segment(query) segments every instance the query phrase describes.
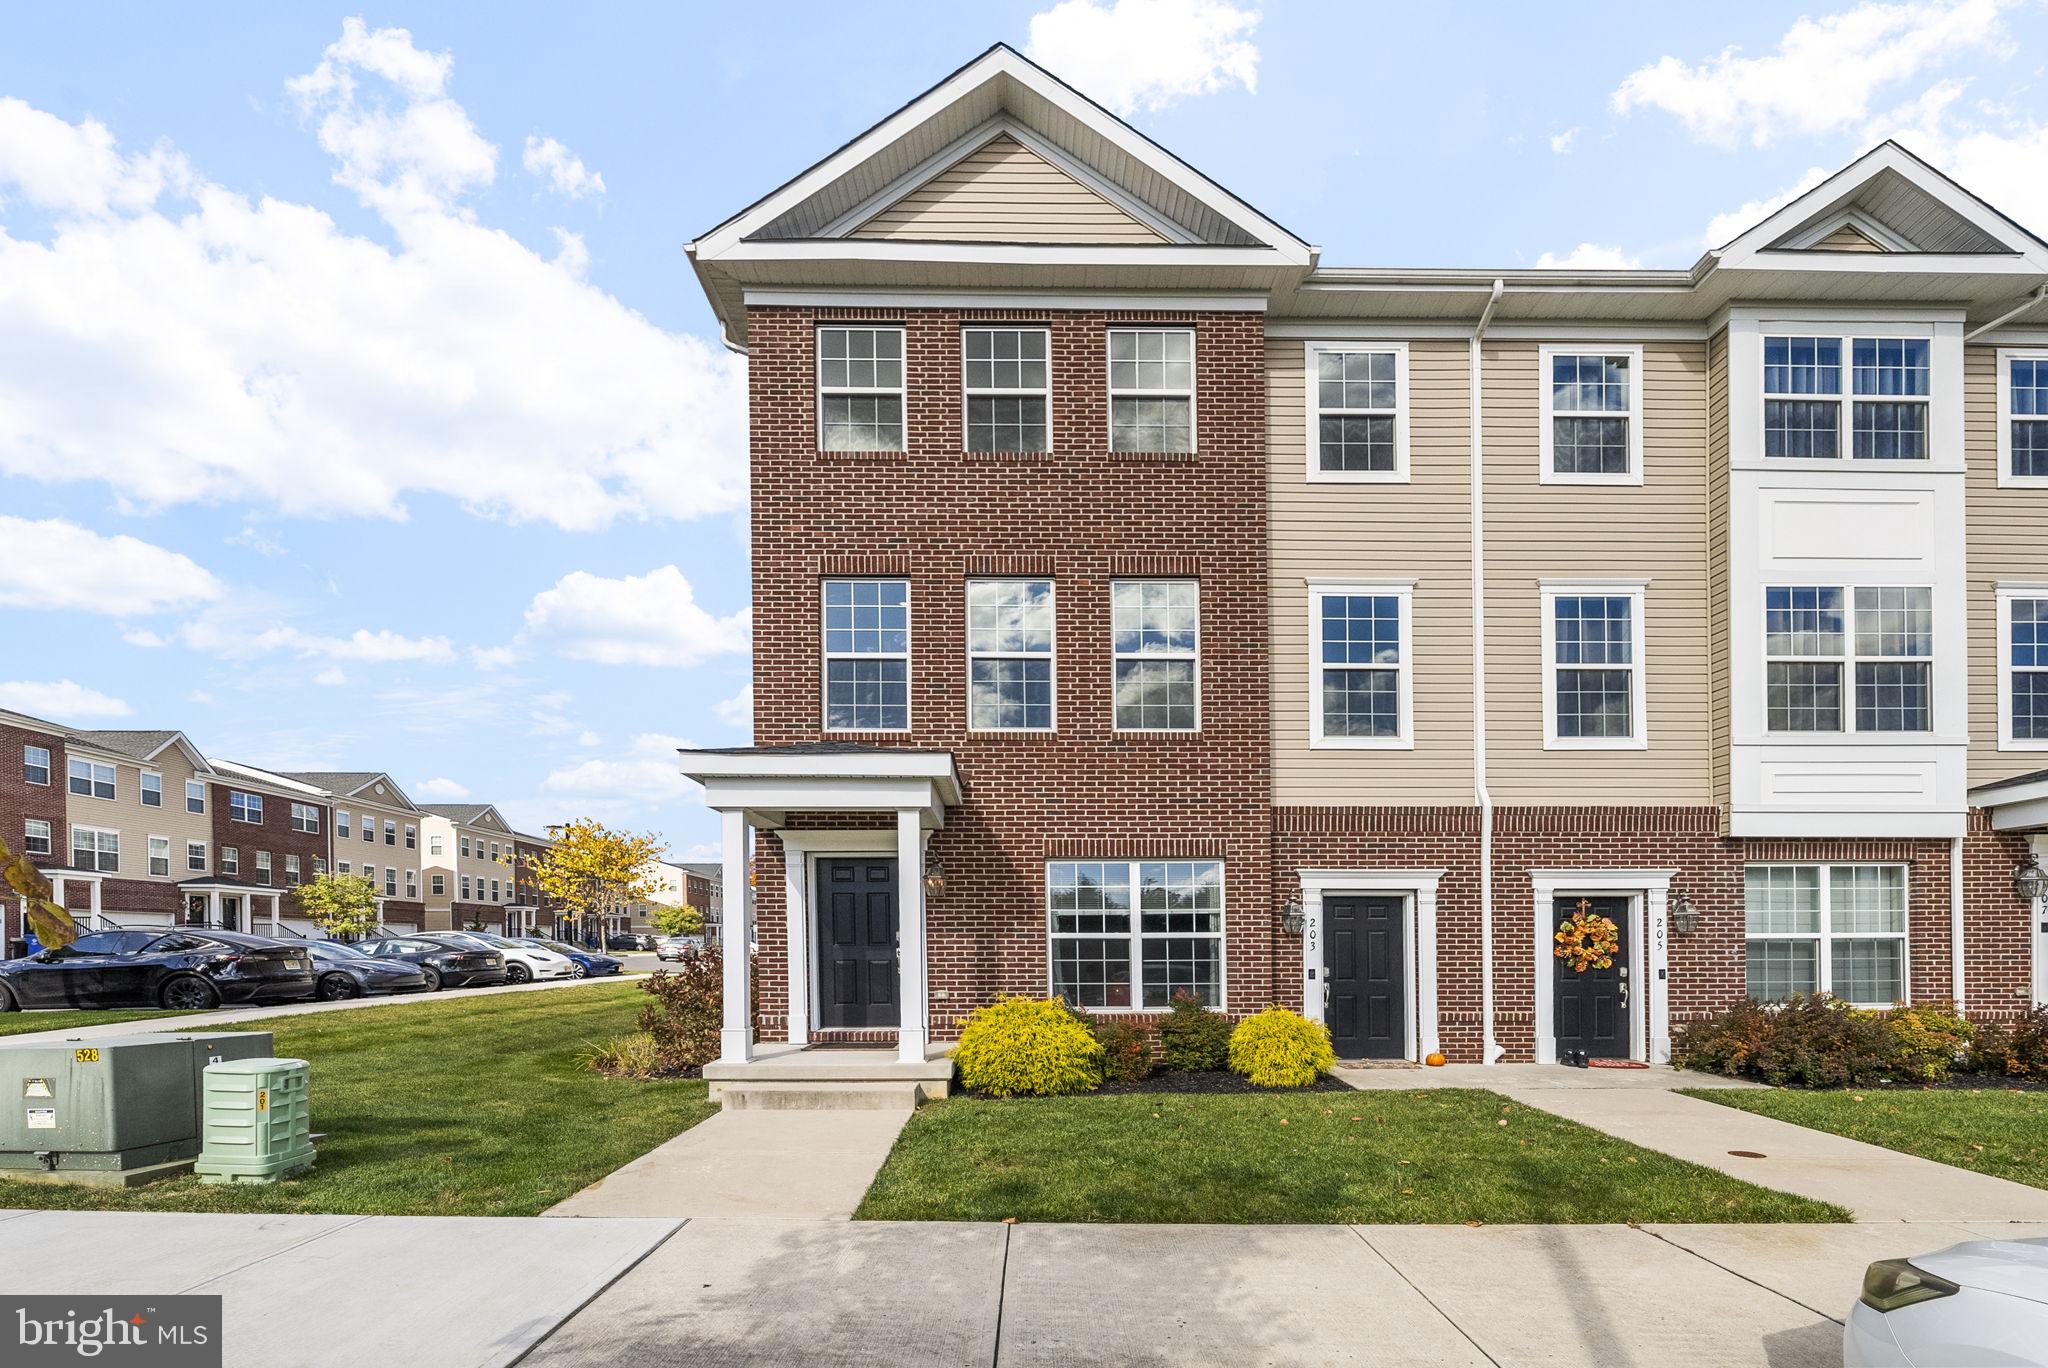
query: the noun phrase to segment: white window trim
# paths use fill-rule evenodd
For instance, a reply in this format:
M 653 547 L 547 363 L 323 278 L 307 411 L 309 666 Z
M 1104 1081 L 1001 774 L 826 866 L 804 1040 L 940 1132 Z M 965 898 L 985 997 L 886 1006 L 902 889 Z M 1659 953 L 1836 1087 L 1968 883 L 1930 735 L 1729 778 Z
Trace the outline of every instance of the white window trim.
M 173 878 L 174 861 L 171 852 L 171 839 L 166 835 L 146 835 L 145 848 L 145 875 L 151 878 Z M 154 868 L 155 858 L 155 847 L 158 842 L 163 842 L 165 870 L 160 874 Z
M 49 819 L 32 817 L 25 817 L 23 833 L 23 854 L 40 855 L 46 858 L 55 858 L 54 839 L 57 825 Z M 40 852 L 32 852 L 27 849 L 30 826 L 40 825 L 43 830 L 43 839 L 48 848 Z
M 239 877 L 240 862 L 239 857 L 239 847 L 223 846 L 220 852 L 220 864 L 219 873 L 225 877 Z
M 910 575 L 830 575 L 819 578 L 818 619 L 820 655 L 820 730 L 835 734 L 862 734 L 901 735 L 911 732 L 915 719 L 913 682 L 911 664 L 915 643 L 915 617 Z M 828 636 L 825 585 L 853 581 L 900 582 L 905 586 L 905 648 L 903 652 L 853 652 L 833 653 L 827 648 Z M 883 660 L 900 658 L 904 661 L 906 693 L 904 726 L 898 728 L 868 727 L 835 727 L 830 724 L 829 667 L 833 660 Z M 482 858 L 482 843 L 479 839 L 477 857 Z
M 88 758 L 67 756 L 67 797 L 81 797 L 99 801 L 118 801 L 118 766 L 95 761 Z M 82 764 L 88 767 L 88 792 L 81 794 L 70 788 L 71 775 L 69 771 L 72 764 Z M 104 797 L 92 791 L 98 784 L 98 773 L 102 770 L 107 771 L 112 792 Z
M 160 810 L 164 807 L 163 777 L 160 771 L 144 769 L 139 772 L 138 785 L 138 802 L 141 807 L 152 807 Z M 153 778 L 156 782 L 155 792 L 157 801 L 152 804 L 147 798 L 151 791 L 147 784 Z
M 1604 345 L 1592 343 L 1558 343 L 1540 345 L 1538 374 L 1540 414 L 1538 483 L 1549 485 L 1582 485 L 1641 486 L 1644 482 L 1643 430 L 1644 399 L 1643 346 L 1639 343 Z M 1565 416 L 1625 416 L 1628 424 L 1628 470 L 1621 474 L 1558 472 L 1554 469 L 1555 455 L 1552 362 L 1558 356 L 1627 356 L 1630 364 L 1629 408 L 1624 415 L 1568 412 Z
M 1936 449 L 1935 401 L 1941 396 L 1941 370 L 1935 336 L 1925 325 L 1818 325 L 1786 321 L 1761 326 L 1757 335 L 1756 460 L 1761 467 L 1769 469 L 1858 465 L 1862 468 L 1956 469 L 1956 457 L 1944 462 Z M 1853 346 L 1857 340 L 1915 340 L 1929 343 L 1929 393 L 1924 396 L 1857 395 L 1854 386 Z M 1773 392 L 1764 388 L 1766 345 L 1772 337 L 1835 340 L 1840 344 L 1841 388 L 1832 394 L 1797 394 Z M 1854 405 L 1859 398 L 1867 402 L 1920 403 L 1925 409 L 1926 455 L 1921 458 L 1884 460 L 1854 457 Z M 1766 456 L 1767 400 L 1834 402 L 1837 408 L 1838 453 L 1835 457 Z
M 335 809 L 335 835 L 337 839 L 353 839 L 354 834 L 351 819 L 350 809 Z
M 188 815 L 205 815 L 207 800 L 206 786 L 201 780 L 186 780 L 184 793 L 185 809 Z M 196 809 L 191 805 L 196 801 L 199 805 Z M 197 788 L 197 795 L 192 791 Z
M 1103 355 L 1105 391 L 1105 451 L 1112 455 L 1194 455 L 1201 446 L 1197 395 L 1199 383 L 1198 337 L 1194 327 L 1131 325 L 1111 327 L 1105 330 L 1103 337 Z M 1189 384 L 1186 390 L 1135 387 L 1119 390 L 1114 383 L 1110 357 L 1112 353 L 1111 339 L 1118 333 L 1148 333 L 1183 332 L 1189 336 Z M 1135 452 L 1118 452 L 1114 446 L 1114 400 L 1118 397 L 1146 397 L 1173 398 L 1184 397 L 1188 400 L 1190 447 L 1187 453 Z
M 1792 860 L 1744 861 L 1745 876 L 1748 868 L 1817 868 L 1820 875 L 1820 928 L 1817 932 L 1752 933 L 1747 930 L 1747 909 L 1744 903 L 1745 988 L 1748 946 L 1753 941 L 1809 940 L 1816 943 L 1816 992 L 1832 994 L 1832 957 L 1830 951 L 1832 940 L 1896 940 L 1900 943 L 1901 1004 L 1912 1005 L 1912 968 L 1911 923 L 1912 887 L 1911 866 L 1897 861 L 1846 860 L 1834 861 Z M 1835 932 L 1833 928 L 1832 870 L 1836 867 L 1896 868 L 1902 871 L 1902 924 L 1899 932 Z M 1869 1003 L 1844 1000 L 1852 1006 L 1868 1008 L 1891 1008 L 1894 1003 Z
M 1414 578 L 1382 579 L 1307 578 L 1308 594 L 1308 678 L 1309 744 L 1312 749 L 1414 750 L 1413 721 L 1414 643 L 1412 617 Z M 1326 736 L 1322 702 L 1322 675 L 1328 667 L 1321 658 L 1321 623 L 1323 598 L 1330 596 L 1361 595 L 1397 597 L 1400 656 L 1397 668 L 1398 731 L 1391 737 Z M 1385 668 L 1343 666 L 1334 668 Z
M 2048 599 L 2048 581 L 2025 582 L 2001 581 L 1995 585 L 1996 609 L 1996 677 L 1998 728 L 1998 750 L 2014 752 L 2048 752 L 2048 738 L 2016 738 L 2013 733 L 2012 684 L 2016 669 L 2012 664 L 2011 643 L 2012 611 L 2014 600 Z
M 208 869 L 208 843 L 203 840 L 189 840 L 185 842 L 186 868 L 188 873 L 205 873 Z M 198 864 L 192 863 L 195 850 L 198 856 Z
M 1304 436 L 1306 479 L 1308 483 L 1408 483 L 1410 479 L 1410 421 L 1409 344 L 1405 341 L 1330 341 L 1309 341 L 1304 344 L 1305 431 Z M 1395 360 L 1395 406 L 1392 412 L 1394 423 L 1395 469 L 1388 471 L 1329 471 L 1321 468 L 1318 357 L 1324 353 L 1393 353 Z M 1379 416 L 1382 410 L 1337 410 L 1341 412 Z
M 1055 447 L 1051 329 L 1043 325 L 984 322 L 964 322 L 960 328 L 961 424 L 961 448 L 963 453 L 983 455 L 1000 453 L 975 452 L 969 445 L 969 423 L 970 401 L 973 397 L 1040 397 L 1045 403 L 1046 444 L 1042 451 L 1016 454 L 1051 454 Z M 1020 388 L 974 388 L 966 382 L 967 357 L 965 343 L 966 334 L 973 331 L 993 332 L 1040 333 L 1046 338 L 1046 383 L 1042 389 Z
M 70 833 L 66 861 L 69 868 L 76 869 L 77 835 L 82 832 L 91 833 L 95 838 L 95 864 L 93 872 L 118 874 L 120 870 L 120 830 L 113 828 L 97 827 L 85 824 L 72 824 L 69 829 Z M 100 859 L 106 852 L 99 846 L 98 838 L 102 836 L 112 836 L 114 840 L 113 856 L 115 863 L 111 870 L 100 866 Z
M 1111 641 L 1109 681 L 1112 730 L 1122 734 L 1194 735 L 1203 730 L 1203 623 L 1202 596 L 1199 578 L 1188 576 L 1128 576 L 1110 580 L 1109 626 Z M 1160 581 L 1186 582 L 1196 585 L 1196 613 L 1195 646 L 1192 656 L 1194 667 L 1195 715 L 1192 728 L 1157 728 L 1123 727 L 1116 719 L 1116 664 L 1123 659 L 1189 659 L 1187 655 L 1176 654 L 1136 653 L 1126 656 L 1117 652 L 1114 613 L 1115 588 L 1119 585 L 1129 583 L 1139 584 Z
M 252 877 L 261 885 L 267 887 L 271 886 L 272 864 L 270 851 L 257 850 L 252 853 Z
M 232 823 L 259 826 L 263 825 L 263 818 L 260 814 L 253 819 L 245 815 L 236 815 L 236 805 L 234 799 L 239 795 L 245 800 L 241 806 L 244 814 L 250 811 L 248 800 L 254 799 L 259 814 L 263 806 L 262 795 L 244 791 L 231 790 L 229 797 L 229 816 Z
M 24 742 L 23 749 L 23 765 L 24 783 L 29 786 L 50 787 L 54 784 L 54 756 L 51 748 L 46 746 L 35 746 Z M 40 750 L 44 758 L 40 766 L 46 778 L 39 782 L 27 778 L 29 763 L 27 756 L 30 750 Z
M 883 451 L 908 452 L 911 417 L 907 400 L 907 385 L 909 365 L 906 327 L 901 324 L 877 323 L 855 320 L 831 320 L 816 324 L 812 335 L 814 358 L 814 419 L 817 450 L 821 453 L 833 450 L 825 446 L 825 421 L 823 411 L 826 396 L 898 396 L 903 430 L 903 446 Z M 899 368 L 901 383 L 895 386 L 857 387 L 853 386 L 826 387 L 823 376 L 822 333 L 830 330 L 876 332 L 895 332 L 899 338 Z
M 1139 866 L 1145 863 L 1206 863 L 1218 866 L 1221 904 L 1218 910 L 1220 930 L 1212 933 L 1172 932 L 1150 933 L 1152 939 L 1214 939 L 1217 943 L 1217 1002 L 1209 1010 L 1221 1013 L 1229 1011 L 1229 882 L 1228 863 L 1220 857 L 1151 856 L 1134 859 L 1099 859 L 1077 856 L 1044 860 L 1041 869 L 1046 947 L 1046 986 L 1048 998 L 1060 997 L 1055 984 L 1053 945 L 1060 940 L 1092 940 L 1116 938 L 1108 933 L 1056 932 L 1053 928 L 1051 866 L 1062 863 L 1128 865 L 1130 882 L 1129 940 L 1132 1002 L 1126 1006 L 1074 1006 L 1073 1011 L 1102 1015 L 1158 1014 L 1170 1008 L 1143 1006 L 1143 940 Z
M 283 875 L 285 882 L 284 886 L 289 887 L 299 886 L 302 878 L 302 867 L 297 854 L 288 852 L 283 857 Z
M 963 591 L 963 642 L 967 663 L 967 689 L 966 714 L 969 732 L 1049 734 L 1058 730 L 1058 598 L 1057 583 L 1053 576 L 972 576 L 967 579 Z M 977 651 L 972 647 L 971 604 L 973 586 L 980 584 L 1027 584 L 1041 582 L 1048 585 L 1052 616 L 1048 652 Z M 1051 711 L 1049 723 L 1044 727 L 1010 727 L 976 726 L 973 720 L 972 683 L 974 662 L 982 660 L 1046 660 L 1049 665 L 1049 685 L 1051 692 Z
M 1648 748 L 1649 720 L 1647 709 L 1646 594 L 1649 578 L 1540 579 L 1544 750 L 1640 750 Z M 1632 598 L 1631 699 L 1633 734 L 1626 738 L 1560 738 L 1557 733 L 1557 681 L 1555 599 L 1575 596 L 1626 597 Z M 1607 666 L 1565 668 L 1614 668 Z
M 1327 950 L 1324 929 L 1324 902 L 1330 896 L 1392 896 L 1404 899 L 1403 931 L 1405 962 L 1415 968 L 1405 976 L 1404 1005 L 1409 1022 L 1402 1057 L 1416 1063 L 1440 1047 L 1440 1021 L 1438 1003 L 1438 887 L 1444 870 L 1327 870 L 1303 868 L 1297 871 L 1304 916 L 1302 967 L 1303 1016 L 1312 1021 L 1327 1024 Z
M 1771 741 L 1827 744 L 1830 738 L 1872 738 L 1899 740 L 1934 736 L 1939 633 L 1930 633 L 1937 650 L 1925 657 L 1885 656 L 1862 657 L 1856 650 L 1856 591 L 1863 589 L 1929 589 L 1934 613 L 1939 611 L 1938 586 L 1907 583 L 1832 583 L 1815 581 L 1765 583 L 1759 617 L 1761 670 L 1758 696 L 1763 735 Z M 1839 590 L 1843 597 L 1844 632 L 1843 653 L 1839 656 L 1774 656 L 1769 653 L 1768 594 L 1774 588 L 1825 588 Z M 1855 693 L 1856 666 L 1861 663 L 1922 663 L 1929 667 L 1929 727 L 1918 731 L 1862 731 L 1857 728 Z M 1832 663 L 1841 665 L 1842 727 L 1835 731 L 1774 731 L 1769 729 L 1769 667 L 1772 663 Z M 2009 608 L 2002 603 L 2001 610 L 2009 620 Z
M 2012 471 L 2011 424 L 2012 420 L 2010 366 L 2016 360 L 2048 362 L 2048 349 L 2037 347 L 1999 348 L 1996 353 L 1997 424 L 1996 429 L 1997 463 L 1997 486 L 2001 488 L 2048 488 L 2048 476 L 2017 476 Z M 2048 423 L 2048 415 L 2042 415 L 2042 420 Z

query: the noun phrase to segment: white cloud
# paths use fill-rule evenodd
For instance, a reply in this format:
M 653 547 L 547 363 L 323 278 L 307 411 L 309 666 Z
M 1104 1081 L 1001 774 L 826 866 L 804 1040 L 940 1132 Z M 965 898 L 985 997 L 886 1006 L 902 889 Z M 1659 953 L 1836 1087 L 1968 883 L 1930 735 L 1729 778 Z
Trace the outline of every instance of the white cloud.
M 172 644 L 172 639 L 149 629 L 128 629 L 121 634 L 121 638 L 125 643 L 139 648 L 152 649 L 166 647 Z
M 535 596 L 525 614 L 525 638 L 546 642 L 550 649 L 567 657 L 601 663 L 655 666 L 688 666 L 714 655 L 746 651 L 750 637 L 751 609 L 743 609 L 727 617 L 716 617 L 697 604 L 692 587 L 677 566 L 667 565 L 642 576 L 610 579 L 577 570 Z
M 151 613 L 217 599 L 224 590 L 215 576 L 185 556 L 123 534 L 108 538 L 61 518 L 33 522 L 0 514 L 0 605 L 124 616 Z
M 2010 217 L 2037 233 L 2048 232 L 2048 179 L 2041 171 L 2048 163 L 2048 124 L 2037 123 L 2008 109 L 1981 102 L 1967 107 L 1963 105 L 1964 82 L 1941 82 L 1908 103 L 1881 116 L 1866 129 L 1866 137 L 1873 142 L 1893 137 Z
M 286 549 L 280 538 L 263 531 L 254 521 L 245 523 L 237 534 L 223 539 L 226 544 L 241 546 L 267 558 L 283 555 Z
M 411 791 L 414 796 L 434 801 L 456 801 L 471 797 L 471 790 L 458 782 L 443 776 L 420 781 L 413 786 Z
M 1640 259 L 1627 253 L 1619 247 L 1583 242 L 1561 255 L 1547 251 L 1540 254 L 1536 263 L 1539 269 L 1561 268 L 1589 270 L 1620 269 L 1635 269 L 1641 266 Z
M 1580 127 L 1575 126 L 1550 137 L 1549 142 L 1553 154 L 1563 155 L 1569 153 L 1581 131 Z
M 590 530 L 619 518 L 682 519 L 729 513 L 745 501 L 745 363 L 700 338 L 665 331 L 581 278 L 588 248 L 556 238 L 552 257 L 479 220 L 465 197 L 494 179 L 496 151 L 447 93 L 450 58 L 417 50 L 403 29 L 370 30 L 351 20 L 314 70 L 289 86 L 334 164 L 333 177 L 380 218 L 389 242 L 351 233 L 312 206 L 240 193 L 195 174 L 165 148 L 126 153 L 99 123 L 68 123 L 14 98 L 0 98 L 0 356 L 0 476 L 107 482 L 125 504 L 147 509 L 191 501 L 243 500 L 302 516 L 405 516 L 409 497 L 442 495 L 480 516 Z
M 551 189 L 572 200 L 605 193 L 606 188 L 601 174 L 590 171 L 579 157 L 554 138 L 528 135 L 523 152 L 522 165 L 529 174 L 547 181 Z
M 188 648 L 230 659 L 246 659 L 278 652 L 291 653 L 302 659 L 367 664 L 415 663 L 448 664 L 458 657 L 447 637 L 411 637 L 386 629 L 358 629 L 347 635 L 313 633 L 265 618 L 260 610 L 231 605 L 219 612 L 202 614 L 179 627 L 175 638 Z
M 1121 114 L 1160 110 L 1182 98 L 1214 93 L 1236 85 L 1255 93 L 1260 52 L 1252 37 L 1261 17 L 1257 10 L 1215 0 L 1064 0 L 1030 18 L 1027 55 L 1085 94 Z
M 735 696 L 721 701 L 714 706 L 715 716 L 728 725 L 743 728 L 750 727 L 753 719 L 754 697 L 754 686 L 750 683 Z
M 0 682 L 0 708 L 56 720 L 77 722 L 131 716 L 134 710 L 125 701 L 80 685 L 69 679 L 52 681 L 22 681 Z
M 1879 91 L 1967 51 L 2005 52 L 2009 46 L 1999 14 L 2010 0 L 1928 0 L 1924 3 L 1884 4 L 1868 0 L 1852 9 L 1820 18 L 1800 17 L 1769 56 L 1748 57 L 1732 46 L 1695 66 L 1669 54 L 1629 75 L 1611 97 L 1612 108 L 1625 115 L 1642 108 L 1662 109 L 1678 118 L 1696 138 L 1729 147 L 1745 139 L 1762 148 L 1782 137 L 1820 134 L 1855 127 L 1867 119 Z
M 613 804 L 621 802 L 647 804 L 674 801 L 689 797 L 696 787 L 682 775 L 677 750 L 691 744 L 680 737 L 655 733 L 636 735 L 626 754 L 609 759 L 590 759 L 552 771 L 540 784 L 544 792 Z
M 1832 173 L 1826 168 L 1812 166 L 1792 186 L 1774 195 L 1745 203 L 1737 208 L 1715 216 L 1708 224 L 1703 235 L 1703 244 L 1710 248 L 1718 248 L 1725 245 L 1825 179 Z
M 340 666 L 329 666 L 314 674 L 312 681 L 315 685 L 326 687 L 342 687 L 348 685 L 350 681 L 345 671 Z
M 471 648 L 469 653 L 472 665 L 480 671 L 492 672 L 509 667 L 517 658 L 517 650 L 508 646 L 485 648 Z

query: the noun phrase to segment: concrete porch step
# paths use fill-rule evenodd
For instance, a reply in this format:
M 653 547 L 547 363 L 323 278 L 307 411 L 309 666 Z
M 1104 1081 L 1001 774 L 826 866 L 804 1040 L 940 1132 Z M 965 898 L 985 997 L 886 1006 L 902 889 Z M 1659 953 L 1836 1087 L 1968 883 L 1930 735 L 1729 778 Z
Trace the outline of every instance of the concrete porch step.
M 806 1081 L 753 1081 L 724 1083 L 716 1092 L 724 1110 L 769 1110 L 802 1111 L 877 1110 L 909 1111 L 915 1108 L 921 1097 L 921 1084 L 912 1080 L 893 1081 L 887 1080 L 845 1081 L 810 1080 Z

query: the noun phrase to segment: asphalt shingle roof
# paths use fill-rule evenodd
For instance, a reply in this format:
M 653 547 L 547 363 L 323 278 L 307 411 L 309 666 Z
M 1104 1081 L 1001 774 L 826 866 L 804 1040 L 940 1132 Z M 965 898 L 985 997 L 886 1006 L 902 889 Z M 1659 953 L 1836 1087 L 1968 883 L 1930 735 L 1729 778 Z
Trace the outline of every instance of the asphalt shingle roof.
M 180 734 L 176 731 L 164 730 L 72 730 L 69 735 L 88 745 L 144 761 Z

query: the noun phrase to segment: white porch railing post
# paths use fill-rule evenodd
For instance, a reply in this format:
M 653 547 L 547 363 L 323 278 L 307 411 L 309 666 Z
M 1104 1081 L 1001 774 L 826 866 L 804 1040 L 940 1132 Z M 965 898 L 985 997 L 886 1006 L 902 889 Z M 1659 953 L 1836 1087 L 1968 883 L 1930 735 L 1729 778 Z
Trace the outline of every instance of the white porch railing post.
M 900 1000 L 899 1027 L 899 1061 L 921 1063 L 926 1057 L 928 1009 L 923 838 L 919 811 L 906 808 L 897 812 L 897 836 L 899 883 L 899 936 L 898 941 Z
M 102 904 L 101 883 L 97 878 L 89 882 L 91 920 L 94 931 L 103 930 L 102 917 Z
M 721 934 L 723 961 L 723 1022 L 721 1032 L 721 1062 L 744 1063 L 752 1060 L 754 1039 L 751 1011 L 751 930 L 746 912 L 746 822 L 743 810 L 728 809 L 721 812 L 723 883 L 728 890 L 737 890 L 737 907 L 722 920 Z

